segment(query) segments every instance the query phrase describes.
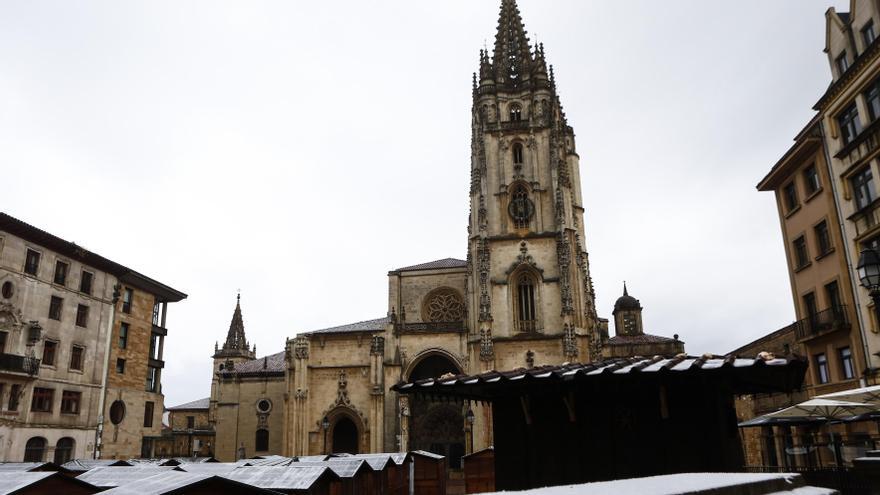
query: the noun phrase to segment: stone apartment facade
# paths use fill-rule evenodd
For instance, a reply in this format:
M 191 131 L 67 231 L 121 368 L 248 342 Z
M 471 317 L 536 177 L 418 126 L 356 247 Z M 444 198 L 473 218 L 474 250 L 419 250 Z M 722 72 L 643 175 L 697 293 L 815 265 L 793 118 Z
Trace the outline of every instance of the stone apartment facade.
M 451 468 L 458 467 L 461 455 L 493 445 L 489 406 L 409 399 L 389 390 L 394 383 L 444 375 L 594 360 L 629 349 L 656 354 L 683 352 L 683 344 L 675 339 L 645 337 L 641 323 L 641 307 L 633 297 L 614 313 L 638 325 L 617 329 L 620 347 L 608 338 L 608 321 L 597 315 L 587 253 L 580 170 L 573 128 L 569 125 L 557 93 L 554 71 L 547 63 L 543 46 L 529 43 L 515 0 L 502 0 L 493 54 L 481 50 L 479 69 L 473 80 L 470 204 L 466 259 L 447 258 L 388 271 L 388 302 L 381 318 L 305 332 L 287 341 L 282 352 L 259 358 L 246 339 L 240 300 L 236 305 L 225 343 L 215 346 L 209 416 L 217 434 L 215 456 L 224 461 L 257 454 L 305 455 L 332 452 L 358 453 L 423 449 L 449 456 Z
M 156 441 L 154 447 L 156 456 L 161 457 L 212 457 L 214 452 L 215 434 L 210 421 L 210 398 L 205 398 L 168 408 L 168 426 L 164 432 L 162 439 Z
M 90 458 L 95 456 L 134 457 L 141 455 L 142 437 L 161 434 L 162 394 L 153 394 L 155 426 L 142 428 L 146 396 L 132 391 L 144 392 L 145 369 L 135 383 L 124 383 L 107 377 L 109 359 L 113 356 L 123 306 L 120 290 L 141 298 L 165 303 L 181 300 L 185 295 L 132 270 L 0 212 L 0 374 L 0 461 L 44 460 L 60 462 L 73 458 Z M 143 338 L 136 327 L 131 333 L 130 355 L 147 357 L 150 338 Z M 142 415 L 137 428 L 124 429 L 134 421 L 128 412 L 140 410 Z M 123 401 L 112 413 L 108 395 Z M 110 437 L 101 431 L 110 428 Z

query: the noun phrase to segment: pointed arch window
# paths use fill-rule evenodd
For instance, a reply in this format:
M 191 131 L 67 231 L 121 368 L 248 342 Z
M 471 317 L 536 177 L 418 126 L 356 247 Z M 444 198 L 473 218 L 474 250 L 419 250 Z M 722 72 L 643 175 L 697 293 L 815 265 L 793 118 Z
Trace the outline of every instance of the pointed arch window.
M 513 122 L 517 122 L 522 120 L 522 106 L 517 103 L 512 103 L 509 107 L 509 120 Z
M 524 273 L 518 276 L 516 288 L 517 292 L 516 313 L 518 328 L 520 332 L 534 332 L 537 328 L 535 278 L 529 273 Z

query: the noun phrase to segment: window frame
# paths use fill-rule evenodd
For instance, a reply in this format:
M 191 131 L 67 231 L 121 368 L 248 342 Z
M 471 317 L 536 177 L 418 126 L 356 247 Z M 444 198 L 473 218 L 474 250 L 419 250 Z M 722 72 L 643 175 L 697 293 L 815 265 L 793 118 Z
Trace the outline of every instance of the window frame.
M 62 390 L 62 396 L 60 408 L 60 413 L 70 415 L 79 415 L 81 410 L 82 396 L 81 391 Z
M 89 307 L 88 305 L 78 304 L 77 309 L 75 323 L 76 326 L 82 328 L 88 328 Z
M 524 271 L 517 274 L 515 279 L 515 314 L 514 314 L 517 330 L 520 332 L 536 332 L 538 329 L 538 315 L 537 311 L 538 307 L 537 282 L 536 277 L 528 271 Z
M 816 367 L 816 375 L 818 384 L 825 384 L 830 383 L 830 377 L 826 353 L 819 353 L 814 355 L 814 360 Z
M 868 112 L 869 119 L 873 122 L 880 116 L 880 79 L 877 79 L 869 85 L 868 89 L 862 92 Z
M 39 272 L 42 254 L 40 251 L 27 247 L 26 252 L 23 270 L 24 273 L 32 276 L 37 277 Z
M 58 285 L 65 286 L 67 281 L 70 266 L 68 262 L 58 259 L 60 260 L 56 260 L 55 269 L 53 276 L 53 283 Z M 58 269 L 64 267 L 60 270 Z
M 81 272 L 79 292 L 89 295 L 93 294 L 92 293 L 94 281 L 94 273 L 84 269 Z
M 782 194 L 786 212 L 786 214 L 789 214 L 797 209 L 800 205 L 799 197 L 795 181 L 792 180 L 782 187 Z
M 815 237 L 819 252 L 818 256 L 823 256 L 833 251 L 834 249 L 830 231 L 826 220 L 822 220 L 813 227 Z
M 117 345 L 119 349 L 127 349 L 127 345 L 130 327 L 129 323 L 125 322 L 121 322 L 120 325 Z
M 126 314 L 130 314 L 132 309 L 134 296 L 134 290 L 128 287 L 125 287 L 123 292 L 122 303 L 122 312 Z
M 152 428 L 154 423 L 153 418 L 155 411 L 155 402 L 151 401 L 145 401 L 144 406 L 144 416 L 143 427 L 148 428 Z
M 874 30 L 874 26 L 873 19 L 869 19 L 861 29 L 860 32 L 862 36 L 862 40 L 864 44 L 864 50 L 871 46 L 876 39 L 876 34 Z M 870 33 L 870 36 L 867 35 Z
M 851 143 L 862 133 L 862 128 L 857 105 L 853 102 L 837 115 L 836 119 L 840 130 L 840 136 L 845 146 Z
M 86 348 L 81 345 L 73 344 L 71 347 L 71 353 L 69 363 L 69 370 L 82 372 L 84 369 L 85 356 Z M 74 357 L 78 355 L 79 356 L 78 363 L 78 367 L 74 366 L 76 365 Z
M 848 178 L 849 183 L 852 188 L 852 197 L 856 211 L 860 211 L 873 203 L 877 198 L 877 190 L 874 184 L 872 167 L 869 165 L 852 174 Z
M 121 358 L 117 358 L 116 363 L 116 373 L 119 374 L 125 374 L 126 360 L 127 359 Z
M 802 175 L 804 179 L 805 187 L 808 197 L 816 193 L 822 189 L 821 181 L 819 176 L 818 169 L 814 163 L 808 166 L 803 170 Z
M 838 349 L 838 357 L 840 361 L 841 370 L 841 374 L 844 379 L 854 379 L 856 376 L 855 362 L 854 361 L 851 347 L 846 346 Z
M 802 234 L 794 239 L 792 243 L 794 254 L 795 270 L 799 270 L 806 267 L 811 263 L 805 235 Z
M 843 50 L 835 59 L 835 63 L 837 67 L 838 71 L 841 76 L 849 69 L 850 65 L 847 59 L 847 51 Z
M 58 352 L 58 341 L 46 339 L 43 343 L 43 347 L 41 355 L 41 366 L 55 367 L 56 366 L 55 362 L 57 358 Z M 47 351 L 50 353 L 47 359 Z
M 32 393 L 31 412 L 51 413 L 53 411 L 54 401 L 54 389 L 41 387 L 34 387 Z
M 61 321 L 63 316 L 63 307 L 64 299 L 56 295 L 52 295 L 50 299 L 50 303 L 48 315 L 48 318 L 57 321 Z

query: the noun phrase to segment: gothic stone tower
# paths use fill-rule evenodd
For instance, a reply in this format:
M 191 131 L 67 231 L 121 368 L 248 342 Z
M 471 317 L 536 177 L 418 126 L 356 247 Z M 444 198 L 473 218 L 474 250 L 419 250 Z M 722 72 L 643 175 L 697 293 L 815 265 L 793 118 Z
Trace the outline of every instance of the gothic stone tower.
M 468 296 L 472 369 L 503 369 L 576 360 L 587 361 L 599 357 L 599 321 L 597 317 L 585 241 L 579 166 L 573 129 L 568 124 L 558 96 L 552 65 L 548 68 L 542 44 L 530 45 L 515 0 L 503 0 L 492 59 L 481 49 L 479 72 L 473 76 L 472 155 L 470 194 Z

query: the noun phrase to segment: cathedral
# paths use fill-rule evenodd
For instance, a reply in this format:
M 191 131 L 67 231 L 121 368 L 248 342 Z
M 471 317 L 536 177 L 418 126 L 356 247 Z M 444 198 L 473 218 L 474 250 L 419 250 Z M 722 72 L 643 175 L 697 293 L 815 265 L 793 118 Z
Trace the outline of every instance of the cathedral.
M 556 89 L 553 68 L 547 62 L 542 44 L 530 44 L 515 0 L 502 0 L 493 53 L 481 50 L 479 68 L 473 78 L 470 201 L 466 259 L 447 258 L 388 271 L 388 304 L 381 318 L 306 332 L 288 340 L 282 352 L 258 358 L 247 340 L 240 301 L 236 305 L 225 343 L 215 346 L 209 415 L 217 434 L 212 454 L 224 461 L 261 454 L 296 456 L 333 452 L 366 453 L 422 449 L 446 455 L 452 468 L 457 466 L 462 455 L 493 445 L 489 405 L 413 400 L 388 389 L 395 383 L 451 374 L 470 374 L 575 361 L 585 362 L 626 354 L 675 354 L 684 351 L 680 340 L 647 335 L 642 331 L 641 304 L 625 292 L 614 308 L 617 336 L 608 338 L 608 320 L 598 317 L 586 243 L 579 162 L 573 129 L 568 123 Z

